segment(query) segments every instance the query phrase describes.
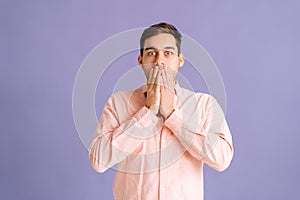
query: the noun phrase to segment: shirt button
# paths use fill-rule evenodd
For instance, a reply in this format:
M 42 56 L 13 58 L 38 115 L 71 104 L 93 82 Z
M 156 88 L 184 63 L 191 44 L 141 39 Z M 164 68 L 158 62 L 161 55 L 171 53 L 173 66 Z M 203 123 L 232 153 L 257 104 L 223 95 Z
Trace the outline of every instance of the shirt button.
M 162 141 L 164 144 L 166 142 L 164 138 Z
M 165 187 L 162 187 L 162 191 L 165 191 Z

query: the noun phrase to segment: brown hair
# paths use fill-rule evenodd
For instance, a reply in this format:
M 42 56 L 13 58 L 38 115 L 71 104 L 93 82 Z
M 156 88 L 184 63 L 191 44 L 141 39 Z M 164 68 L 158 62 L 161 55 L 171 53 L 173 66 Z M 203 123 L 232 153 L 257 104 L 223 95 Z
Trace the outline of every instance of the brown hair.
M 160 22 L 162 23 L 155 24 L 144 30 L 140 39 L 140 53 L 141 57 L 143 55 L 144 45 L 146 39 L 159 34 L 164 33 L 170 34 L 173 35 L 176 41 L 176 45 L 178 50 L 178 55 L 180 54 L 181 50 L 181 39 L 182 35 L 181 34 L 177 29 L 176 27 L 170 24 L 164 22 Z

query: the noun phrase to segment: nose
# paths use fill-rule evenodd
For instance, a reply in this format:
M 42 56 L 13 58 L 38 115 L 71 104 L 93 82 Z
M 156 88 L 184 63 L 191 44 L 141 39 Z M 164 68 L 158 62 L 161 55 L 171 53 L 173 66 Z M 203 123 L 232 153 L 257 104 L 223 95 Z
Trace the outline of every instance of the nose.
M 165 62 L 164 53 L 161 51 L 160 50 L 157 54 L 155 62 L 155 64 L 161 66 L 165 66 Z

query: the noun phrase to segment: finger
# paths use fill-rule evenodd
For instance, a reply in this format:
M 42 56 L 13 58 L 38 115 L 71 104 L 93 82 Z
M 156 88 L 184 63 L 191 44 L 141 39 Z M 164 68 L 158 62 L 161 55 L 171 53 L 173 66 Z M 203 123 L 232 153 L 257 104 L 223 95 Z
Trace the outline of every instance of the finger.
M 155 87 L 155 92 L 157 96 L 157 102 L 161 101 L 160 100 L 160 96 L 161 86 L 162 79 L 161 81 L 162 78 L 160 74 L 158 74 L 157 77 Z
M 148 80 L 147 79 L 147 84 L 150 84 L 150 82 L 152 79 L 154 71 L 153 67 L 152 67 L 149 73 Z
M 161 98 L 163 98 L 164 97 L 166 88 L 164 86 L 160 86 L 160 90 Z
M 154 69 L 154 76 L 152 78 L 152 83 L 156 83 L 157 81 L 157 77 L 159 74 L 159 67 L 155 66 Z
M 168 67 L 167 66 L 165 74 L 166 78 L 166 85 L 168 89 L 172 90 L 174 87 L 174 82 L 172 74 L 173 70 Z
M 149 84 L 149 90 L 152 90 L 155 85 L 156 79 L 157 79 L 158 67 L 154 67 L 153 69 L 153 73 L 150 81 L 149 82 L 150 86 Z
M 166 75 L 166 71 L 164 69 L 162 72 L 162 80 L 163 86 L 168 88 L 168 84 Z
M 158 70 L 156 76 L 155 83 L 158 87 L 159 86 L 162 84 L 161 75 L 161 70 Z
M 175 70 L 174 70 L 170 68 L 169 72 L 170 70 L 169 77 L 167 77 L 170 84 L 169 84 L 172 89 L 174 89 L 175 85 L 175 74 L 176 74 Z

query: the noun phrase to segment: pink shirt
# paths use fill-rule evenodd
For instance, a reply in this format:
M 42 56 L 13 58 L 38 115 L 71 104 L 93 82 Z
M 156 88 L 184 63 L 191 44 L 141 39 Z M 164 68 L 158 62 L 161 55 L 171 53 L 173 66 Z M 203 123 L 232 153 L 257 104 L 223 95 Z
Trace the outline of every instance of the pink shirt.
M 165 120 L 160 116 L 154 115 L 145 105 L 147 84 L 135 90 L 115 93 L 109 99 L 103 110 L 92 142 L 89 149 L 90 162 L 96 171 L 102 172 L 117 164 L 117 171 L 114 180 L 113 191 L 115 200 L 153 200 L 158 199 L 163 200 L 167 199 L 174 200 L 199 200 L 203 199 L 203 163 L 219 171 L 225 170 L 230 164 L 233 154 L 232 138 L 222 110 L 216 100 L 210 94 L 196 93 L 182 88 L 176 82 L 175 91 L 174 112 Z

